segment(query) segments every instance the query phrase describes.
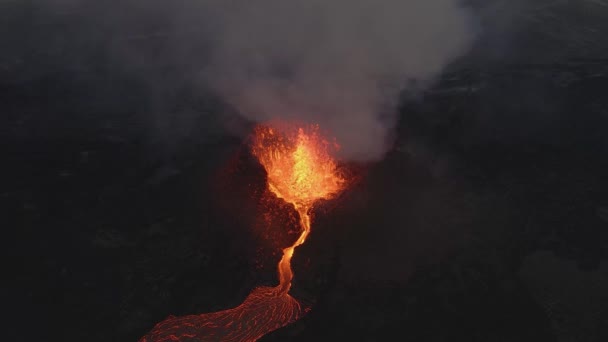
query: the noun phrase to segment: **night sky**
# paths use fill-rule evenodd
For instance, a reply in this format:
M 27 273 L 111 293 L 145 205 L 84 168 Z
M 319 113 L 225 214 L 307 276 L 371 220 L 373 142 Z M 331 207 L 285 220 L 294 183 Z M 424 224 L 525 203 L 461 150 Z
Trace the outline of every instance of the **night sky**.
M 343 161 L 355 181 L 337 199 L 319 203 L 313 213 L 312 234 L 295 252 L 293 296 L 313 306 L 308 316 L 263 338 L 259 341 L 549 341 L 608 341 L 608 45 L 608 1 L 497 1 L 470 1 L 478 35 L 466 54 L 452 60 L 428 87 L 400 93 L 391 142 L 383 156 L 372 161 Z M 281 203 L 270 209 L 265 199 L 265 173 L 245 144 L 254 122 L 201 79 L 209 47 L 196 38 L 207 33 L 207 25 L 187 10 L 190 0 L 176 1 L 170 12 L 161 0 L 142 5 L 132 1 L 34 0 L 0 2 L 0 192 L 3 225 L 5 337 L 8 341 L 136 341 L 166 317 L 217 311 L 237 306 L 255 286 L 276 286 L 276 266 L 282 249 L 293 240 L 297 213 Z

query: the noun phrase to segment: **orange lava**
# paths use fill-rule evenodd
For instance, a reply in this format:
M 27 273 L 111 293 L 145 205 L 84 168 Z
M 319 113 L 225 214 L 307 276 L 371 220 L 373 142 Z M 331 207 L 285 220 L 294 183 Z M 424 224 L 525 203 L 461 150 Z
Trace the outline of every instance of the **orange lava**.
M 288 294 L 278 295 L 275 287 L 258 287 L 252 291 L 242 304 L 234 308 L 206 314 L 177 317 L 172 316 L 157 324 L 140 342 L 198 341 L 229 342 L 253 342 L 270 332 L 295 321 L 307 311 L 301 307 L 300 303 Z
M 317 200 L 331 198 L 343 189 L 345 182 L 330 154 L 334 145 L 322 138 L 316 125 L 298 127 L 280 126 L 257 126 L 252 137 L 252 152 L 258 159 L 267 172 L 267 183 L 269 190 L 278 197 L 293 205 L 299 215 L 302 232 L 296 241 L 290 246 L 283 249 L 283 255 L 278 265 L 279 284 L 275 287 L 260 287 L 253 290 L 243 303 L 234 308 L 218 312 L 180 317 L 170 317 L 155 326 L 140 342 L 183 341 L 216 341 L 253 342 L 270 332 L 296 321 L 308 310 L 289 294 L 293 277 L 291 261 L 295 248 L 305 242 L 311 227 L 310 211 Z
M 345 181 L 338 171 L 336 164 L 328 152 L 333 145 L 319 135 L 318 126 L 313 125 L 308 127 L 288 128 L 278 129 L 266 126 L 259 126 L 255 129 L 252 147 L 252 151 L 267 171 L 267 181 L 269 189 L 278 197 L 293 205 L 299 214 L 302 233 L 293 245 L 284 249 L 282 258 L 278 267 L 280 284 L 278 288 L 283 292 L 289 292 L 293 275 L 290 263 L 295 248 L 305 242 L 311 227 L 310 211 L 314 202 L 320 199 L 330 199 L 343 188 Z

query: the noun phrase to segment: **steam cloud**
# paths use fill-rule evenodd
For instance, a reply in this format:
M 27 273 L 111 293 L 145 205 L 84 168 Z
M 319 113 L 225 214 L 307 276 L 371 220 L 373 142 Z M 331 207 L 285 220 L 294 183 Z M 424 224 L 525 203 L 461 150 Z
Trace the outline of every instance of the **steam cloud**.
M 390 142 L 391 131 L 397 121 L 396 104 L 399 92 L 411 81 L 423 86 L 431 83 L 449 62 L 466 52 L 475 35 L 469 11 L 461 6 L 457 0 L 243 0 L 224 1 L 213 0 L 205 2 L 205 11 L 211 19 L 212 37 L 211 62 L 204 72 L 207 83 L 248 119 L 259 121 L 278 119 L 291 119 L 318 123 L 333 134 L 342 145 L 342 158 L 353 160 L 373 160 L 381 157 Z
M 87 58 L 86 51 L 105 44 L 120 65 L 133 70 L 148 70 L 139 75 L 159 91 L 149 100 L 161 102 L 166 89 L 177 89 L 184 74 L 203 81 L 206 90 L 212 90 L 247 119 L 259 122 L 275 119 L 289 119 L 318 123 L 338 140 L 342 147 L 340 158 L 354 160 L 372 160 L 381 158 L 391 142 L 392 129 L 397 121 L 397 105 L 399 92 L 414 84 L 419 89 L 432 83 L 447 64 L 467 52 L 476 36 L 470 9 L 464 7 L 459 0 L 173 0 L 149 0 L 145 2 L 130 0 L 100 2 L 92 0 L 40 0 L 36 4 L 46 4 L 50 24 L 55 20 L 65 20 L 72 28 L 67 39 L 65 33 L 59 32 L 56 39 L 49 41 L 38 29 L 40 40 L 27 40 L 40 55 L 64 51 L 63 41 L 68 39 L 70 51 L 56 58 L 67 58 L 62 63 L 69 66 Z M 180 117 L 158 104 L 152 104 L 158 115 L 147 112 L 144 121 L 155 121 L 162 140 L 179 140 L 171 129 L 189 130 L 194 120 L 190 114 Z M 174 73 L 153 75 L 152 66 L 176 65 Z

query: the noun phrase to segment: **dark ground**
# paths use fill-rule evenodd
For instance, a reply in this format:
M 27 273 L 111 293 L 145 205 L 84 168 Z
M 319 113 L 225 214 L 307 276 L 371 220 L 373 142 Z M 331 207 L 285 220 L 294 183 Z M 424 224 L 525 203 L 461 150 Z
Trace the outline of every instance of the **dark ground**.
M 295 295 L 315 304 L 308 317 L 265 337 L 262 341 L 384 341 L 388 340 L 431 341 L 608 341 L 608 61 L 598 49 L 576 56 L 530 60 L 535 45 L 523 40 L 507 57 L 489 56 L 490 48 L 481 43 L 469 57 L 454 66 L 433 89 L 413 101 L 404 98 L 395 146 L 381 162 L 352 168 L 361 179 L 336 201 L 321 204 L 315 213 L 312 235 L 295 255 Z M 290 223 L 289 216 L 276 216 L 269 227 L 262 223 L 264 176 L 239 139 L 222 133 L 212 113 L 225 110 L 172 63 L 147 65 L 144 71 L 114 64 L 101 41 L 112 33 L 95 34 L 92 25 L 4 4 L 3 38 L 20 25 L 17 14 L 27 15 L 33 28 L 29 36 L 18 35 L 0 59 L 0 147 L 2 154 L 0 201 L 3 211 L 5 273 L 3 300 L 9 328 L 3 331 L 6 341 L 135 341 L 166 316 L 210 312 L 237 305 L 255 285 L 272 284 L 280 242 L 290 237 L 276 232 Z M 58 36 L 74 49 L 69 53 L 46 48 L 63 46 Z M 150 86 L 149 79 L 164 80 Z M 236 119 L 235 127 L 248 127 Z

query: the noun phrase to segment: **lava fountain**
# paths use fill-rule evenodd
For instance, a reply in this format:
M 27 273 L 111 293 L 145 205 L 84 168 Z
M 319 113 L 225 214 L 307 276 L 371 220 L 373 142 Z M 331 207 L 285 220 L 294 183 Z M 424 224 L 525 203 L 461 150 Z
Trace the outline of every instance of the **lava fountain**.
M 340 173 L 336 163 L 331 156 L 330 152 L 336 145 L 323 138 L 317 125 L 298 126 L 259 126 L 255 128 L 252 137 L 251 150 L 267 173 L 267 185 L 270 192 L 292 205 L 299 215 L 299 221 L 302 231 L 297 240 L 290 246 L 283 249 L 283 255 L 278 264 L 278 272 L 279 284 L 275 287 L 258 287 L 251 292 L 242 304 L 234 308 L 218 312 L 180 317 L 172 316 L 157 324 L 140 342 L 182 341 L 212 341 L 253 342 L 268 333 L 295 321 L 304 315 L 307 311 L 289 292 L 294 275 L 290 264 L 296 247 L 304 243 L 311 229 L 311 211 L 315 202 L 321 199 L 330 199 L 340 192 L 345 185 L 345 179 Z
M 306 238 L 310 231 L 311 225 L 310 211 L 314 202 L 320 199 L 330 199 L 343 188 L 344 180 L 338 172 L 336 165 L 328 152 L 330 143 L 319 135 L 318 126 L 312 126 L 306 131 L 302 128 L 298 128 L 296 132 L 287 135 L 278 133 L 271 127 L 262 126 L 255 129 L 252 151 L 267 171 L 267 181 L 270 191 L 280 198 L 293 205 L 299 215 L 302 232 L 300 236 L 293 245 L 284 249 L 282 258 L 279 263 L 278 268 L 280 283 L 277 290 L 285 293 L 289 291 L 293 274 L 290 263 L 295 248 L 305 242 Z

